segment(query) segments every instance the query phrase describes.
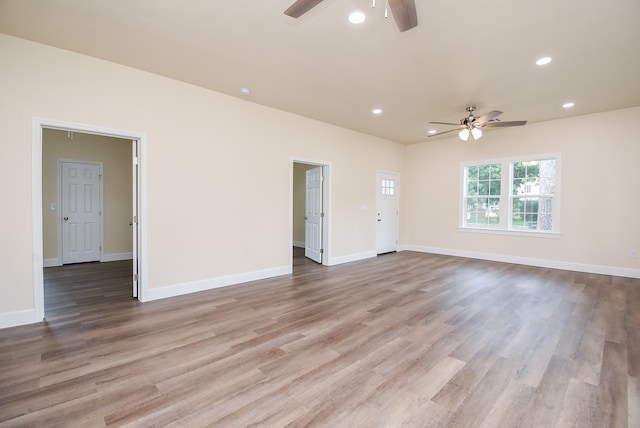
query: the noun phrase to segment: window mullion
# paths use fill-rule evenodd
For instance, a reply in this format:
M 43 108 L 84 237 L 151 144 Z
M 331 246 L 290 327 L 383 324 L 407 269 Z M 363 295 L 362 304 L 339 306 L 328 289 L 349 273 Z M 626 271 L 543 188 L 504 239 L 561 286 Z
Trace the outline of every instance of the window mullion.
M 511 190 L 511 181 L 512 172 L 510 169 L 510 163 L 502 160 L 501 165 L 501 182 L 500 205 L 500 229 L 506 229 L 510 228 L 511 208 L 511 202 L 510 198 Z

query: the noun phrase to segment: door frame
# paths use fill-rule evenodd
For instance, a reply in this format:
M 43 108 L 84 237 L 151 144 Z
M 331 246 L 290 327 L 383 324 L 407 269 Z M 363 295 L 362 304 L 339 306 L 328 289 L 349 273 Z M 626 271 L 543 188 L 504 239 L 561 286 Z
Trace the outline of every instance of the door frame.
M 82 160 L 62 159 L 58 159 L 58 187 L 57 204 L 60 214 L 63 206 L 62 195 L 63 188 L 62 185 L 62 167 L 63 163 L 70 162 L 94 165 L 98 165 L 100 170 L 99 191 L 100 191 L 99 200 L 99 209 L 101 213 L 99 217 L 99 225 L 98 229 L 99 237 L 99 261 L 102 262 L 104 253 L 104 192 L 102 176 L 103 174 L 103 162 L 98 162 Z M 58 265 L 63 265 L 64 261 L 63 248 L 64 243 L 63 234 L 63 221 L 60 215 L 58 218 Z
M 137 299 L 144 302 L 147 291 L 147 230 L 146 225 L 147 189 L 146 155 L 147 151 L 147 135 L 143 133 L 95 126 L 35 117 L 32 122 L 32 237 L 33 257 L 32 261 L 33 273 L 33 286 L 34 306 L 37 320 L 43 320 L 45 316 L 44 305 L 44 288 L 43 271 L 44 267 L 43 254 L 43 224 L 42 209 L 43 205 L 42 182 L 42 161 L 43 129 L 53 129 L 127 139 L 135 142 L 138 150 L 138 173 L 133 175 L 133 179 L 137 186 L 137 213 L 138 227 L 136 231 L 137 246 L 138 288 Z
M 322 247 L 323 251 L 322 264 L 327 266 L 331 265 L 330 248 L 331 212 L 330 208 L 331 202 L 331 163 L 317 160 L 313 160 L 302 157 L 292 157 L 290 160 L 290 203 L 289 211 L 290 215 L 289 221 L 290 245 L 290 264 L 292 270 L 293 268 L 293 248 L 294 244 L 293 235 L 293 211 L 294 195 L 293 191 L 294 173 L 294 164 L 303 164 L 323 168 L 322 172 L 323 176 L 322 189 L 322 209 L 324 213 L 322 231 Z

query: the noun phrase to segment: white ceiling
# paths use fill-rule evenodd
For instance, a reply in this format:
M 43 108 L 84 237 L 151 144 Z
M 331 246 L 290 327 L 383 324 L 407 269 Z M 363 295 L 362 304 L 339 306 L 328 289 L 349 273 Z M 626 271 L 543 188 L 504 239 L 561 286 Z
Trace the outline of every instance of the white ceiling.
M 336 125 L 404 143 L 427 141 L 428 121 L 459 122 L 469 104 L 477 105 L 479 114 L 495 109 L 505 112 L 500 119 L 540 121 L 640 105 L 640 0 L 416 0 L 418 27 L 400 34 L 392 17 L 384 18 L 384 0 L 373 9 L 370 0 L 326 0 L 297 20 L 282 13 L 294 0 L 0 0 L 0 32 L 123 64 Z M 368 13 L 366 22 L 357 26 L 347 22 L 347 14 L 356 8 Z M 536 58 L 552 55 L 554 62 L 542 68 L 535 65 Z M 573 110 L 561 108 L 566 100 L 577 103 Z M 252 89 L 249 97 L 239 94 L 243 86 Z M 375 106 L 384 109 L 380 116 L 370 114 Z M 441 125 L 437 131 L 452 129 Z

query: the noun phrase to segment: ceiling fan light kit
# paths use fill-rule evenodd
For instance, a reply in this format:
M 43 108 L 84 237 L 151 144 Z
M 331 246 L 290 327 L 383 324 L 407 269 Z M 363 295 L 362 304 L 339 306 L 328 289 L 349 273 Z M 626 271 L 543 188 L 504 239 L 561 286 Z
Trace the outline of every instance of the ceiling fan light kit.
M 464 141 L 468 141 L 470 135 L 471 137 L 472 135 L 473 140 L 477 140 L 481 138 L 482 136 L 482 132 L 481 130 L 477 128 L 473 128 L 470 130 L 466 128 L 461 131 L 458 133 L 460 139 Z

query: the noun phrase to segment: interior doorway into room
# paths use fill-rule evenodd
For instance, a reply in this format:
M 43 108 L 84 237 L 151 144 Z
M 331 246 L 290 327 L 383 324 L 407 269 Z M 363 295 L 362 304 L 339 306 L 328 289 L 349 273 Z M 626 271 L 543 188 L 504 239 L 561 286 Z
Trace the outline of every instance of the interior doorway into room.
M 292 261 L 293 266 L 310 261 L 320 264 L 328 265 L 328 237 L 329 223 L 328 208 L 329 202 L 328 187 L 330 169 L 329 165 L 315 162 L 301 161 L 293 161 L 292 188 L 292 248 L 293 252 Z
M 398 196 L 399 188 L 399 174 L 395 173 L 378 171 L 377 174 L 377 187 L 376 207 L 377 211 L 376 238 L 376 250 L 377 254 L 383 254 L 397 251 L 399 231 L 399 200 Z
M 49 183 L 45 179 L 43 145 L 47 144 L 47 136 L 50 131 L 62 131 L 70 136 L 79 135 L 102 137 L 109 137 L 115 141 L 127 145 L 122 149 L 131 154 L 120 166 L 123 174 L 131 174 L 131 181 L 127 189 L 123 189 L 121 197 L 127 197 L 130 205 L 124 219 L 124 227 L 131 230 L 124 235 L 131 238 L 131 250 L 118 254 L 104 254 L 104 240 L 99 240 L 99 261 L 112 261 L 126 259 L 131 259 L 131 295 L 142 302 L 145 289 L 142 274 L 145 270 L 142 215 L 141 210 L 143 206 L 144 193 L 142 164 L 143 152 L 146 141 L 146 135 L 133 132 L 121 131 L 40 119 L 34 119 L 33 140 L 32 198 L 33 202 L 34 292 L 37 316 L 43 319 L 45 316 L 43 271 L 45 266 L 60 266 L 64 264 L 82 262 L 90 260 L 65 259 L 63 247 L 63 227 L 66 216 L 71 221 L 71 215 L 63 214 L 63 204 L 73 204 L 74 200 L 65 200 L 60 190 L 62 186 L 62 172 L 58 177 L 57 183 Z M 43 238 L 44 222 L 51 212 L 57 223 L 57 255 L 45 257 Z M 51 201 L 50 188 L 48 199 L 44 200 L 43 187 L 51 187 L 55 188 L 58 195 L 57 204 Z M 86 159 L 87 147 L 80 144 L 78 148 L 78 156 L 72 155 L 73 159 Z M 99 207 L 99 214 L 103 216 L 105 208 L 109 207 L 109 201 L 105 201 L 105 205 Z M 59 163 L 57 168 L 64 168 L 62 161 L 55 160 Z M 107 141 L 105 144 L 116 144 Z M 50 247 L 56 244 L 48 243 Z

